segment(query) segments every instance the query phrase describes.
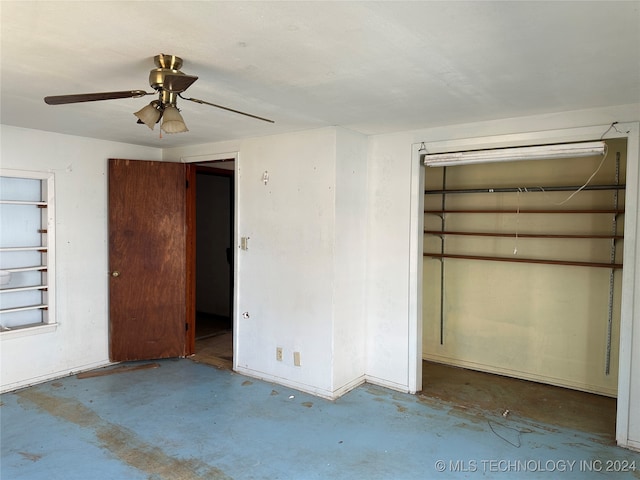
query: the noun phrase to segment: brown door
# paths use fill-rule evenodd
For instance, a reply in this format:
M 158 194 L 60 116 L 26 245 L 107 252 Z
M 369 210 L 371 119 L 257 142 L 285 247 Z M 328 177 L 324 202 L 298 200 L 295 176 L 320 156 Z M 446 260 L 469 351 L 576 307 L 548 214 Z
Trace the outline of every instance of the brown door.
M 187 233 L 186 218 L 187 206 L 185 165 L 176 163 L 111 159 L 109 165 L 109 267 L 110 277 L 109 300 L 110 332 L 110 359 L 114 361 L 139 360 L 185 356 L 187 315 Z

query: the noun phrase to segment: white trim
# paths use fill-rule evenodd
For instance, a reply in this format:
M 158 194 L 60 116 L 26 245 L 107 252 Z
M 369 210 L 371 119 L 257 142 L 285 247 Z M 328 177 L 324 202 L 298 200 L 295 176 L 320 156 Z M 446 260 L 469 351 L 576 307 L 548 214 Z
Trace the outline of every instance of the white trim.
M 410 218 L 409 262 L 408 349 L 408 377 L 407 385 L 410 393 L 415 393 L 422 390 L 422 339 L 423 333 L 422 308 L 423 266 L 424 194 L 424 168 L 421 162 L 421 156 L 419 150 L 420 144 L 413 144 L 411 155 Z
M 338 398 L 359 386 L 365 383 L 365 376 L 364 374 L 357 377 L 338 388 L 333 390 L 333 399 Z
M 640 442 L 629 440 L 628 444 L 625 446 L 628 448 L 635 451 L 640 452 Z
M 57 295 L 56 284 L 56 267 L 55 263 L 56 255 L 55 191 L 55 173 L 51 171 L 35 171 L 0 168 L 0 176 L 6 177 L 35 179 L 46 182 L 46 191 L 47 195 L 46 202 L 46 227 L 47 231 L 45 248 L 46 252 L 47 287 L 46 294 L 47 302 L 46 321 L 36 326 L 20 328 L 0 332 L 0 337 L 6 339 L 38 334 L 53 331 L 57 328 L 56 313 L 56 299 Z M 29 202 L 34 205 L 42 202 Z
M 3 330 L 0 336 L 0 341 L 4 341 L 10 339 L 28 336 L 56 332 L 58 325 L 57 323 L 48 323 L 46 324 L 40 324 L 33 326 L 17 327 L 14 329 Z
M 215 153 L 198 155 L 180 157 L 180 162 L 185 163 L 197 163 L 214 161 L 225 160 L 232 160 L 237 161 L 238 157 L 238 152 Z
M 510 134 L 485 136 L 462 139 L 427 142 L 421 142 L 429 153 L 442 153 L 458 151 L 526 146 L 548 143 L 565 143 L 580 141 L 588 141 L 600 138 L 611 125 L 607 124 L 594 126 Z M 611 129 L 603 139 L 627 137 L 626 133 L 618 133 L 615 129 Z M 615 124 L 619 130 L 625 131 L 630 129 L 633 123 Z
M 638 209 L 640 205 L 640 168 L 639 164 L 640 150 L 640 135 L 638 122 L 620 127 L 624 131 L 629 131 L 627 145 L 626 193 L 625 198 L 625 219 L 624 230 L 625 234 L 624 249 L 624 266 L 622 274 L 622 294 L 620 332 L 617 415 L 616 430 L 616 440 L 619 446 L 629 447 L 638 442 L 640 438 L 629 439 L 630 414 L 632 405 L 636 405 L 636 416 L 639 398 L 632 398 L 632 372 L 634 357 L 637 369 L 640 365 L 637 359 L 640 352 L 633 352 L 634 341 L 639 334 L 640 330 L 634 323 L 640 323 L 640 314 L 638 310 L 640 303 L 640 269 L 637 264 L 640 256 L 640 226 L 638 222 Z M 636 348 L 639 342 L 635 341 Z
M 613 138 L 628 138 L 625 207 L 626 212 L 625 219 L 624 265 L 622 283 L 622 294 L 618 383 L 618 401 L 616 431 L 616 440 L 618 445 L 629 448 L 637 448 L 639 439 L 630 439 L 629 434 L 631 405 L 638 405 L 640 398 L 630 398 L 638 392 L 632 391 L 631 375 L 634 358 L 633 346 L 639 343 L 634 336 L 640 338 L 640 328 L 633 322 L 640 323 L 640 287 L 640 269 L 637 264 L 640 256 L 640 226 L 638 222 L 638 209 L 640 205 L 640 170 L 639 166 L 640 146 L 639 123 L 617 123 L 613 129 L 610 124 L 563 129 L 430 142 L 420 142 L 429 153 L 440 153 L 479 149 L 525 146 L 546 143 L 574 142 Z M 411 320 L 411 325 L 415 325 L 410 334 L 410 346 L 418 334 L 417 318 Z M 412 196 L 412 213 L 418 210 L 415 204 L 420 200 Z M 413 362 L 415 353 L 410 350 L 409 362 Z M 418 239 L 412 234 L 412 245 L 417 244 Z M 640 352 L 635 352 L 635 358 L 640 357 Z M 636 424 L 640 424 L 640 419 L 635 419 Z M 414 382 L 420 381 L 415 377 Z M 416 313 L 412 311 L 414 318 Z
M 51 373 L 34 377 L 28 379 L 6 384 L 1 386 L 0 393 L 2 394 L 39 384 L 45 382 L 67 377 L 71 375 L 76 375 L 80 373 L 111 365 L 114 365 L 119 362 L 101 361 L 82 365 L 71 370 L 61 370 Z
M 54 173 L 52 172 L 38 171 L 22 170 L 12 169 L 0 168 L 0 176 L 20 178 L 36 179 L 41 180 L 48 179 L 49 177 L 53 177 Z
M 57 324 L 57 315 L 56 300 L 57 296 L 56 279 L 57 275 L 56 268 L 56 228 L 55 213 L 56 209 L 55 200 L 55 173 L 52 172 L 47 175 L 47 234 L 45 234 L 47 250 L 46 256 L 47 262 L 47 282 L 48 286 L 47 295 L 47 303 L 48 307 L 47 314 L 47 323 L 52 324 Z
M 236 243 L 240 240 L 239 227 L 239 171 L 240 151 L 231 151 L 233 152 L 213 153 L 180 157 L 181 163 L 198 163 L 211 161 L 233 159 L 234 163 L 234 224 L 233 229 L 234 239 Z M 239 300 L 240 285 L 239 264 L 239 249 L 232 245 L 234 258 L 233 263 L 234 268 L 233 303 L 233 332 L 239 332 L 240 323 Z M 238 365 L 239 339 L 240 335 L 233 335 L 233 371 L 244 373 L 242 367 Z M 247 375 L 256 376 L 248 372 Z
M 335 400 L 349 391 L 365 382 L 365 376 L 360 377 L 334 391 L 321 388 L 291 380 L 287 378 L 269 374 L 249 368 L 240 366 L 234 367 L 234 371 L 243 375 L 249 376 L 260 380 L 274 383 L 306 393 L 330 400 Z
M 365 379 L 366 383 L 379 386 L 401 392 L 406 393 L 416 393 L 414 392 L 409 392 L 407 385 L 400 384 L 384 379 L 375 376 L 367 375 L 366 374 Z
M 239 183 L 241 160 L 239 152 L 233 152 L 234 164 L 234 238 L 235 242 L 232 246 L 234 258 L 233 263 L 234 268 L 233 303 L 233 348 L 232 362 L 234 371 L 238 371 L 240 367 L 238 363 L 238 353 L 240 350 L 239 336 L 241 315 L 239 311 L 240 300 L 239 299 L 241 279 L 239 273 L 239 266 L 240 258 L 238 245 L 240 240 L 239 223 L 240 216 L 239 205 L 239 196 L 240 192 Z

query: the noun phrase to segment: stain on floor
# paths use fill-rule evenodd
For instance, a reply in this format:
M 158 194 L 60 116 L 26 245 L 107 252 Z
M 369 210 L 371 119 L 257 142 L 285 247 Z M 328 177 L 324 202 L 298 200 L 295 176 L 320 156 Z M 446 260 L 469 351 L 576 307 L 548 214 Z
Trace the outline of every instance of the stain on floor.
M 42 457 L 42 455 L 25 452 L 21 452 L 18 452 L 21 456 L 30 461 L 35 462 L 41 459 Z
M 615 441 L 616 410 L 616 399 L 609 397 L 523 380 L 424 361 L 423 366 L 423 389 L 420 396 L 445 401 L 466 409 L 487 411 L 502 415 L 508 409 L 510 417 L 525 418 L 548 425 L 556 425 L 605 436 L 611 441 Z
M 197 459 L 182 459 L 174 458 L 166 454 L 158 447 L 145 443 L 133 432 L 126 428 L 111 423 L 103 419 L 90 409 L 74 399 L 58 397 L 39 392 L 32 389 L 26 389 L 16 393 L 20 398 L 19 403 L 25 406 L 27 402 L 52 415 L 82 427 L 92 429 L 102 448 L 106 449 L 125 463 L 148 474 L 154 479 L 163 480 L 226 480 L 231 478 L 218 469 L 207 464 Z M 21 455 L 26 456 L 22 451 Z

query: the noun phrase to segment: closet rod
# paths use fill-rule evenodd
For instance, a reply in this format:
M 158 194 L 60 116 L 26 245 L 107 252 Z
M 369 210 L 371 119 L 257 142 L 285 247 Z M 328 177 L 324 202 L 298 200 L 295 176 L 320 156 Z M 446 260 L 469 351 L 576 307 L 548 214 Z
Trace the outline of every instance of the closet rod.
M 540 187 L 536 186 L 528 187 L 506 187 L 488 188 L 466 189 L 436 190 L 425 190 L 424 194 L 436 194 L 440 195 L 447 194 L 484 193 L 533 193 L 542 192 L 575 191 L 579 189 L 584 190 L 623 190 L 626 186 L 622 184 L 618 185 L 612 184 L 614 185 L 598 185 L 576 186 L 556 186 Z
M 450 254 L 424 253 L 423 257 L 460 259 L 493 261 L 523 263 L 575 266 L 592 267 L 615 269 L 619 269 L 623 268 L 623 264 L 618 264 L 591 262 L 569 261 L 537 259 L 528 259 L 516 257 L 500 257 L 486 256 L 464 255 Z

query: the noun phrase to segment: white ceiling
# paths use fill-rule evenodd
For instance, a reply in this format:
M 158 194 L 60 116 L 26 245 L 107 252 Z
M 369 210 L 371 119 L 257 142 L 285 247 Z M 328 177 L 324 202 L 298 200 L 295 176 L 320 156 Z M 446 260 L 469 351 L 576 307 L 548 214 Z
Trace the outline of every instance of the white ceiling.
M 94 1 L 1 1 L 1 120 L 4 124 L 143 145 L 166 147 L 258 136 L 336 125 L 367 134 L 374 134 L 518 116 L 640 102 L 640 1 L 507 2 L 503 1 L 342 2 Z M 163 136 L 135 122 L 134 113 L 155 97 L 50 106 L 42 101 L 48 95 L 142 89 L 149 91 L 148 74 L 153 67 L 153 57 L 160 53 L 179 55 L 184 61 L 182 72 L 199 76 L 186 95 L 276 120 L 273 125 L 193 102 L 178 102 L 190 132 Z

